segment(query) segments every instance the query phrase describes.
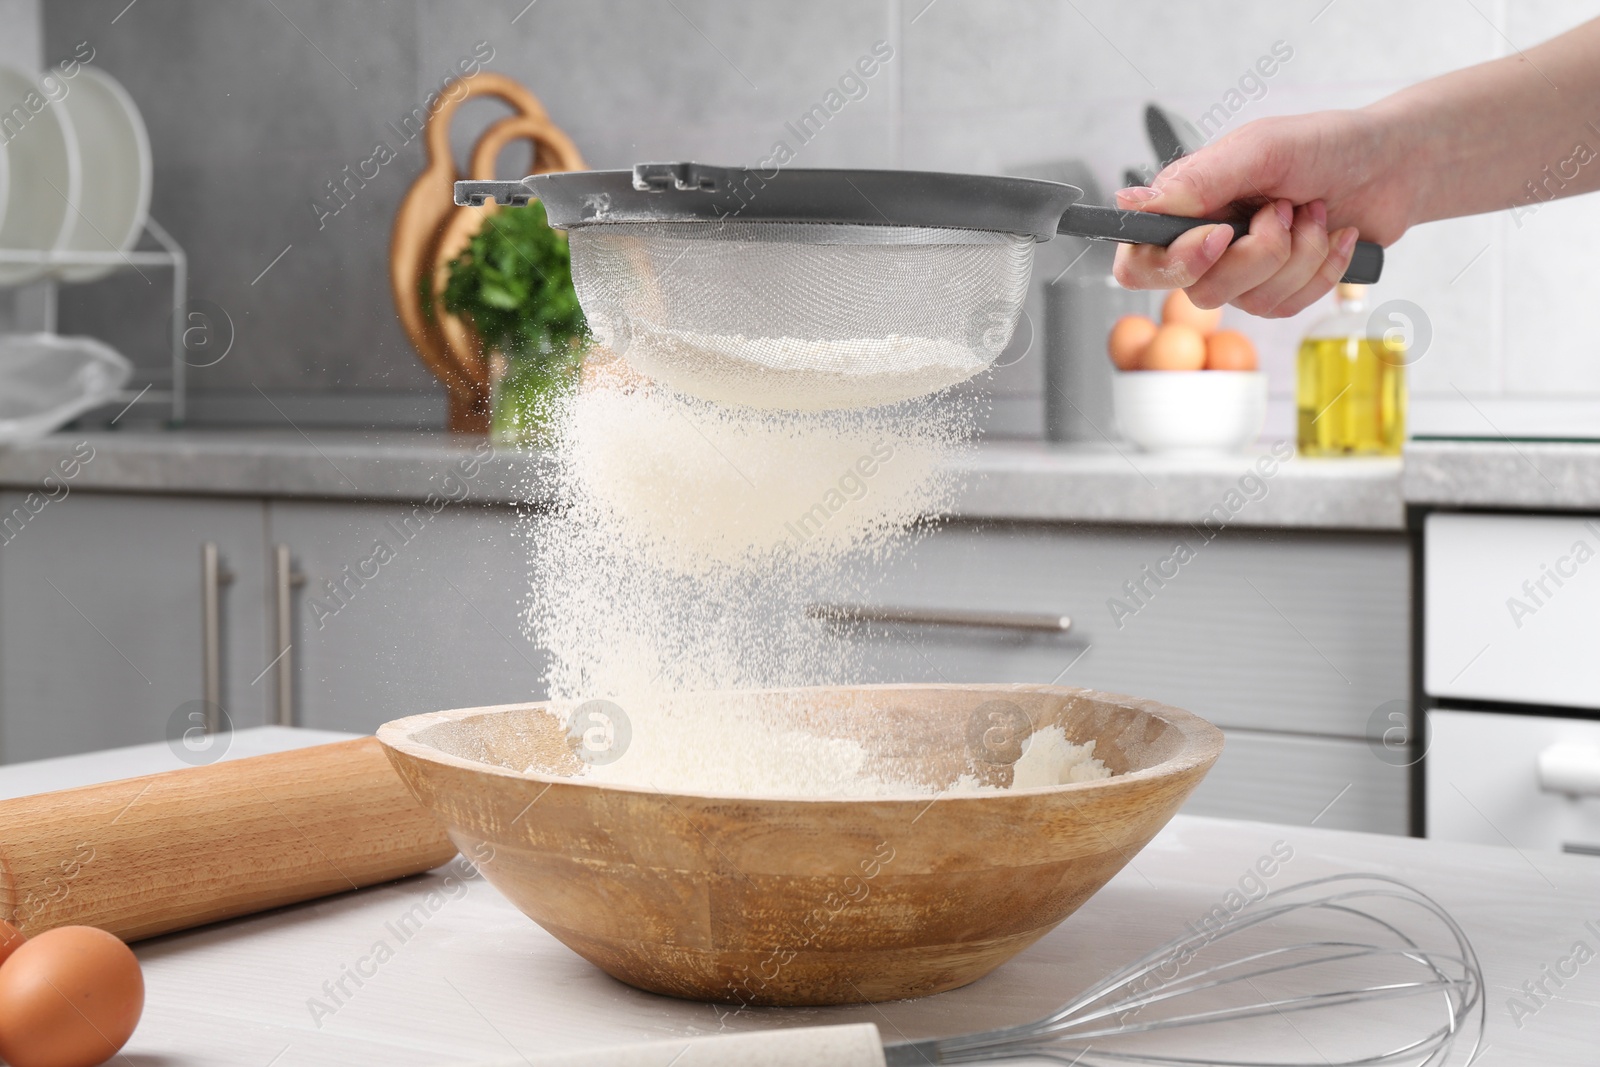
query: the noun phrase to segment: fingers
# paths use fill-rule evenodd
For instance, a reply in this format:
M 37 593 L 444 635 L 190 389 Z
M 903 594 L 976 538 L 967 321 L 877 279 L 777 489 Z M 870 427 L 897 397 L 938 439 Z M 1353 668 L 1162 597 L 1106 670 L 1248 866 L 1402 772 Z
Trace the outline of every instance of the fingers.
M 1229 246 L 1230 226 L 1196 227 L 1164 249 L 1156 246 L 1134 246 L 1118 252 L 1112 273 L 1125 288 L 1185 288 L 1196 305 L 1206 309 L 1221 306 L 1272 277 L 1289 259 L 1292 249 L 1291 225 L 1295 212 L 1288 201 L 1282 199 L 1259 208 L 1252 219 L 1247 233 Z M 1141 203 L 1138 190 L 1118 193 L 1119 205 L 1126 207 Z
M 1271 318 L 1290 317 L 1321 298 L 1338 283 L 1353 256 L 1356 230 L 1348 227 L 1329 235 L 1326 229 L 1326 209 L 1320 200 L 1293 210 L 1286 201 L 1277 201 L 1256 211 L 1247 234 L 1230 245 L 1231 228 L 1223 226 L 1200 227 L 1187 233 L 1165 249 L 1157 246 L 1119 246 L 1113 272 L 1118 282 L 1128 289 L 1185 289 L 1197 307 L 1212 308 L 1231 303 L 1254 315 Z M 1138 203 L 1136 196 L 1123 205 Z
M 1237 300 L 1241 295 L 1269 280 L 1289 261 L 1293 248 L 1292 224 L 1295 210 L 1287 200 L 1279 200 L 1259 208 L 1252 218 L 1249 232 L 1231 245 L 1211 268 L 1188 289 L 1189 298 L 1200 308 L 1215 308 Z
M 1160 172 L 1151 183 L 1152 195 L 1141 205 L 1142 209 L 1168 214 L 1208 217 L 1220 216 L 1238 201 L 1259 201 L 1268 197 L 1260 183 L 1265 169 L 1265 141 L 1253 132 L 1247 135 L 1231 135 L 1176 160 Z
M 1291 249 L 1288 257 L 1276 271 L 1258 285 L 1232 298 L 1231 303 L 1249 313 L 1263 317 L 1280 317 L 1276 309 L 1286 300 L 1298 293 L 1313 280 L 1326 259 L 1330 248 L 1326 227 L 1326 209 L 1321 201 L 1314 201 L 1295 210 L 1290 233 Z
M 1233 236 L 1232 228 L 1226 224 L 1192 228 L 1166 248 L 1156 245 L 1118 245 L 1112 274 L 1125 289 L 1163 289 L 1186 288 L 1194 284 L 1224 255 Z
M 1358 235 L 1356 228 L 1348 227 L 1334 232 L 1330 237 L 1330 249 L 1310 282 L 1273 309 L 1272 317 L 1286 317 L 1296 314 L 1319 299 L 1335 287 L 1348 268 L 1353 254 Z

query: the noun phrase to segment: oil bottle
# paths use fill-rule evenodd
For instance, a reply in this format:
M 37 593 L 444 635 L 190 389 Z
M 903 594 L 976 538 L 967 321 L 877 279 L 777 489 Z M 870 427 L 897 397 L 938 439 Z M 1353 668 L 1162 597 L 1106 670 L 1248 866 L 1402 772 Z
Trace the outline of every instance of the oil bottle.
M 1404 341 L 1398 337 L 1370 335 L 1364 285 L 1340 284 L 1336 291 L 1336 306 L 1332 313 L 1313 324 L 1301 346 L 1298 359 L 1297 394 L 1298 447 L 1303 456 L 1399 455 L 1405 438 L 1406 397 Z

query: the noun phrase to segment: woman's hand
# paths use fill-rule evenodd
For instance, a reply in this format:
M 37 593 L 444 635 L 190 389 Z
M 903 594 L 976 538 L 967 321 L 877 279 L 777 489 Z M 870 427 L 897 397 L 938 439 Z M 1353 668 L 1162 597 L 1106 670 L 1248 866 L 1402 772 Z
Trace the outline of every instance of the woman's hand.
M 1412 194 L 1397 142 L 1384 119 L 1370 111 L 1331 111 L 1255 121 L 1165 168 L 1147 188 L 1124 189 L 1116 194 L 1119 208 L 1198 217 L 1233 218 L 1242 206 L 1255 208 L 1247 234 L 1229 245 L 1229 226 L 1196 227 L 1165 248 L 1145 245 L 1119 245 L 1114 268 L 1115 278 L 1127 289 L 1185 289 L 1196 306 L 1212 309 L 1229 303 L 1259 317 L 1289 317 L 1331 291 L 1347 268 L 1357 237 L 1387 246 L 1407 230 L 1413 216 Z

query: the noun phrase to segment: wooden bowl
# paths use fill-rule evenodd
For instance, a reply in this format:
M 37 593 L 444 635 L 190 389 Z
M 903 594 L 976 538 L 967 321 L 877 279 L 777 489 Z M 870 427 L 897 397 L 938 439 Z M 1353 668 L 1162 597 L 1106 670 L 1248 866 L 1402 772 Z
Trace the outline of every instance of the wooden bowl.
M 514 904 L 567 946 L 612 976 L 646 991 L 699 1000 L 775 1005 L 816 1005 L 883 1001 L 938 993 L 976 981 L 1053 929 L 1119 871 L 1171 818 L 1221 753 L 1222 733 L 1196 715 L 1154 702 L 1066 687 L 1019 685 L 904 685 L 696 695 L 695 701 L 735 701 L 812 732 L 857 740 L 882 778 L 946 786 L 963 772 L 1009 786 L 1008 734 L 1022 715 L 1033 729 L 1058 723 L 1073 742 L 1096 741 L 1094 752 L 1115 774 L 1106 780 L 938 799 L 925 793 L 854 799 L 696 795 L 586 781 L 559 714 L 537 703 L 453 710 L 397 719 L 377 731 L 395 768 L 420 802 L 442 820 L 455 843 Z

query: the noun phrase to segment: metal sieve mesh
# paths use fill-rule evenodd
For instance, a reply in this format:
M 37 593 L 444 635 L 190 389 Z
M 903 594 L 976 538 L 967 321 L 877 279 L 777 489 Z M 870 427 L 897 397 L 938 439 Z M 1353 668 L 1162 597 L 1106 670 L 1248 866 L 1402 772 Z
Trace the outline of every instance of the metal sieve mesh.
M 652 379 L 706 399 L 766 408 L 819 409 L 875 406 L 935 392 L 984 371 L 1007 345 L 1026 294 L 1034 242 L 1032 237 L 986 231 L 855 225 L 710 221 L 587 225 L 568 232 L 576 292 L 596 339 Z

